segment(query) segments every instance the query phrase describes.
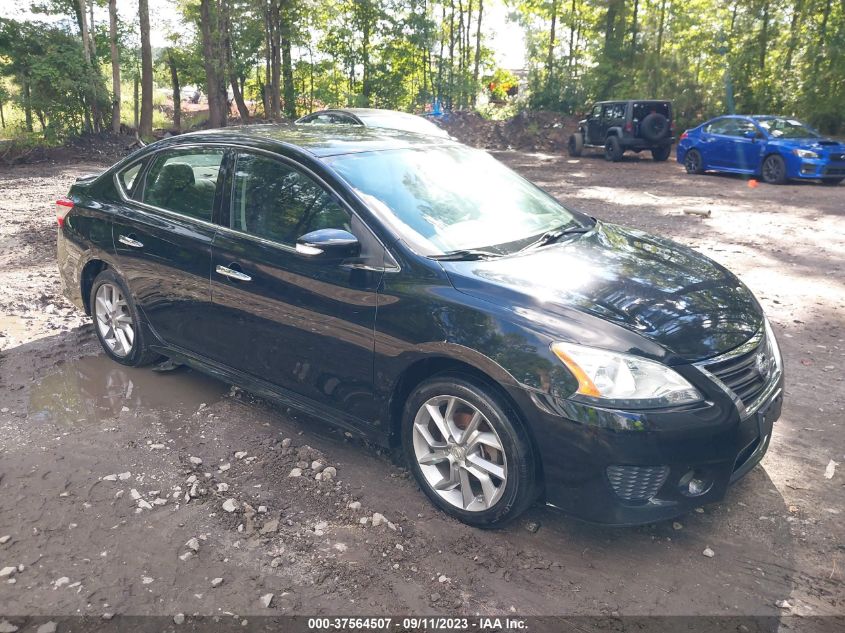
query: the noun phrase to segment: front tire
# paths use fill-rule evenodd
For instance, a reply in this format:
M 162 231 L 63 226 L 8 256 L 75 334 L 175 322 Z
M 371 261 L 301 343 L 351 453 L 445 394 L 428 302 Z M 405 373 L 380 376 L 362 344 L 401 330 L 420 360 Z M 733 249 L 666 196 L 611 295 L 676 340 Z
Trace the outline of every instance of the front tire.
M 140 315 L 124 281 L 114 271 L 107 269 L 99 274 L 95 279 L 92 286 L 90 296 L 91 315 L 93 319 L 95 331 L 103 349 L 112 360 L 124 365 L 137 367 L 151 363 L 158 358 L 158 354 L 149 351 L 145 339 Z
M 620 144 L 619 139 L 615 136 L 611 136 L 607 138 L 605 145 L 605 159 L 612 162 L 618 162 L 622 160 L 624 151 Z
M 432 502 L 444 512 L 467 524 L 483 528 L 498 527 L 515 518 L 536 500 L 536 465 L 531 444 L 516 414 L 489 385 L 459 374 L 441 374 L 421 383 L 406 402 L 402 422 L 402 440 L 405 457 L 419 485 Z
M 787 180 L 786 165 L 784 159 L 779 155 L 773 154 L 765 158 L 761 170 L 762 179 L 769 184 L 784 184 Z
M 568 143 L 568 152 L 571 157 L 579 157 L 582 155 L 583 147 L 583 135 L 579 132 L 570 136 Z

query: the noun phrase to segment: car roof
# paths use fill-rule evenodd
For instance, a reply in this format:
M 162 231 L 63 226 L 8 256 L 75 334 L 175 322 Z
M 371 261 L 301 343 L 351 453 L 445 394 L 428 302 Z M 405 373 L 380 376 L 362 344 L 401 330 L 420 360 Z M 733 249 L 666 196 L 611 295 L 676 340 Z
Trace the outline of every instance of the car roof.
M 594 105 L 604 104 L 611 103 L 626 103 L 630 102 L 641 103 L 671 103 L 671 100 L 667 99 L 620 99 L 618 100 L 610 100 L 598 101 L 594 102 Z
M 353 126 L 295 126 L 287 124 L 260 124 L 236 126 L 206 131 L 192 132 L 168 138 L 155 144 L 158 148 L 163 145 L 179 145 L 199 142 L 235 144 L 239 143 L 270 150 L 283 146 L 297 148 L 319 158 L 350 153 L 442 145 L 460 145 L 451 139 L 417 134 L 399 130 Z

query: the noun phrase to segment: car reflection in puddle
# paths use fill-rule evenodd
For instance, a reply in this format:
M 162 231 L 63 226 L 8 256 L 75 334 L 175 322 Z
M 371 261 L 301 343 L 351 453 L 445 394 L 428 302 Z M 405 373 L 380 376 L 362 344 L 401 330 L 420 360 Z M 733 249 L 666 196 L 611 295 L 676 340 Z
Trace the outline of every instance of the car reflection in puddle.
M 203 404 L 209 405 L 219 400 L 229 389 L 228 385 L 184 367 L 168 372 L 158 373 L 148 368 L 131 368 L 120 365 L 103 356 L 92 356 L 61 364 L 56 372 L 45 377 L 30 389 L 29 416 L 32 421 L 53 421 L 73 425 L 98 422 L 115 417 L 127 409 L 131 412 L 162 409 L 180 413 L 193 413 Z

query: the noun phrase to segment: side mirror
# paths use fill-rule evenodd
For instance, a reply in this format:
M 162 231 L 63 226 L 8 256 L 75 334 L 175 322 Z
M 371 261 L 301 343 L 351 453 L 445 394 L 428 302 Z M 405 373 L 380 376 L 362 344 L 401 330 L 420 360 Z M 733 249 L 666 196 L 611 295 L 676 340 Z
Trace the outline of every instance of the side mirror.
M 754 140 L 759 139 L 757 138 L 762 138 L 762 134 L 759 131 L 755 130 L 749 130 L 744 133 L 744 136 L 749 139 Z
M 334 261 L 357 257 L 360 253 L 361 248 L 360 243 L 356 237 L 347 231 L 338 229 L 320 229 L 306 234 L 298 238 L 296 244 L 296 250 L 301 256 L 329 261 Z

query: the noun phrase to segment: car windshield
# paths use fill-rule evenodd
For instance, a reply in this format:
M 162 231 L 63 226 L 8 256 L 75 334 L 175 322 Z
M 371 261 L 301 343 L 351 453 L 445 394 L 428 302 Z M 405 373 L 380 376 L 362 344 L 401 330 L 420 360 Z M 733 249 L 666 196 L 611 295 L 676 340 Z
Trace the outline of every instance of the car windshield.
M 364 123 L 368 127 L 398 130 L 421 134 L 443 137 L 447 137 L 448 133 L 444 130 L 433 123 L 421 117 L 414 115 L 379 114 L 377 115 L 359 115 L 359 117 Z
M 762 127 L 772 136 L 778 138 L 816 138 L 821 137 L 816 131 L 797 120 L 784 118 L 769 118 L 758 120 L 758 124 Z
M 546 232 L 569 226 L 580 226 L 580 220 L 550 196 L 500 163 L 485 152 L 455 145 L 344 154 L 326 159 L 336 172 L 355 190 L 374 212 L 387 223 L 418 253 L 431 256 L 462 250 L 482 250 L 505 254 L 514 252 Z

